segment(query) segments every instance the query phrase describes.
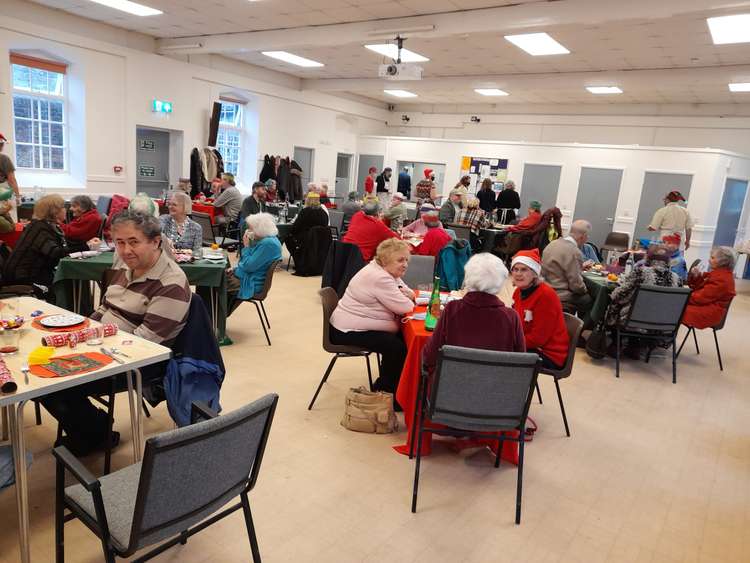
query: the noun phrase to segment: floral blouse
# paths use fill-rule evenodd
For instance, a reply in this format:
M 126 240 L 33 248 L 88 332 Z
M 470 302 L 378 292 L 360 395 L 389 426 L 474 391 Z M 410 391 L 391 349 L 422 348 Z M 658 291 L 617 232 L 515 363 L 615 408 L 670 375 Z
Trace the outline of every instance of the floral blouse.
M 185 221 L 182 225 L 178 225 L 172 216 L 167 214 L 159 216 L 163 236 L 171 241 L 175 249 L 189 249 L 196 253 L 201 249 L 203 237 L 202 227 L 196 222 L 187 217 Z

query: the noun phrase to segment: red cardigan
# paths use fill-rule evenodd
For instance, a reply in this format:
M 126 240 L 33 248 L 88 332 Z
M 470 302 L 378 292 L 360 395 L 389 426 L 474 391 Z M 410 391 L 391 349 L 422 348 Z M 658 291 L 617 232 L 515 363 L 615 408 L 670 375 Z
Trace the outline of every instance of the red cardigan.
M 412 254 L 437 257 L 442 249 L 452 240 L 450 236 L 443 228 L 435 227 L 429 229 L 422 242 L 417 247 L 413 249 Z
M 508 231 L 512 232 L 532 230 L 538 225 L 542 218 L 542 214 L 538 211 L 534 211 L 536 212 L 531 213 L 517 224 L 509 228 Z
M 438 350 L 444 345 L 452 345 L 497 351 L 526 352 L 520 318 L 514 310 L 505 306 L 496 296 L 481 292 L 469 292 L 462 299 L 449 302 L 442 313 L 432 335 L 423 348 L 423 361 L 428 368 L 432 370 L 436 364 Z
M 701 329 L 708 328 L 719 324 L 730 301 L 736 294 L 733 273 L 730 269 L 721 268 L 696 276 L 689 277 L 688 284 L 693 290 L 690 296 L 682 321 L 684 325 Z
M 567 357 L 569 341 L 560 300 L 555 291 L 547 283 L 540 282 L 536 289 L 526 299 L 522 298 L 520 289 L 516 288 L 513 295 L 513 306 L 522 321 L 526 347 L 530 350 L 534 349 L 559 366 L 563 366 Z
M 98 236 L 102 221 L 101 217 L 96 209 L 88 210 L 68 223 L 61 226 L 66 239 L 78 242 L 85 242 Z
M 359 211 L 352 216 L 347 232 L 342 239 L 343 242 L 354 244 L 358 246 L 362 254 L 363 258 L 366 262 L 372 259 L 380 242 L 392 237 L 399 237 L 396 233 L 390 230 L 384 223 L 374 216 L 367 216 L 363 211 Z

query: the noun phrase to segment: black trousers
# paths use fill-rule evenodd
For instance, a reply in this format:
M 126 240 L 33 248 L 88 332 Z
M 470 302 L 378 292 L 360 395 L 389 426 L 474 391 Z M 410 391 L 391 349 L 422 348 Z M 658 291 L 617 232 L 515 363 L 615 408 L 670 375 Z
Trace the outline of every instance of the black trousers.
M 382 359 L 380 372 L 380 376 L 374 384 L 374 389 L 388 392 L 395 393 L 407 354 L 407 348 L 400 333 L 391 333 L 379 331 L 357 331 L 343 332 L 330 325 L 330 339 L 334 344 L 359 346 L 376 353 L 380 354 Z
M 542 367 L 546 369 L 556 370 L 560 370 L 563 366 L 558 365 L 538 350 L 536 349 L 530 349 L 526 352 L 532 353 L 536 353 L 541 359 L 542 363 Z

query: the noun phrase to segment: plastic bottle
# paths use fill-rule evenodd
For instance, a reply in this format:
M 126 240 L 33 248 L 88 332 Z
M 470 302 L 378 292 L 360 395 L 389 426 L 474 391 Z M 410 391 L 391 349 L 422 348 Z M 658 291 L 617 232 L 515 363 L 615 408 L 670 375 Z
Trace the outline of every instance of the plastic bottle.
M 628 257 L 625 267 L 624 272 L 627 276 L 628 275 L 633 272 L 634 266 L 634 259 L 633 256 L 635 255 L 631 252 Z
M 433 288 L 428 305 L 425 320 L 425 329 L 429 331 L 433 331 L 440 316 L 440 278 L 436 275 L 434 278 Z

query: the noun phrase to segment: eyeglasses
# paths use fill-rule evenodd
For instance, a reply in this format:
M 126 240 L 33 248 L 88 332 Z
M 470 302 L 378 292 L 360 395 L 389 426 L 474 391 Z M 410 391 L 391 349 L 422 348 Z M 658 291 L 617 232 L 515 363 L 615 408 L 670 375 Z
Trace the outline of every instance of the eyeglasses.
M 513 273 L 522 273 L 531 272 L 531 270 L 527 268 L 521 268 L 515 267 L 510 270 L 512 274 Z

